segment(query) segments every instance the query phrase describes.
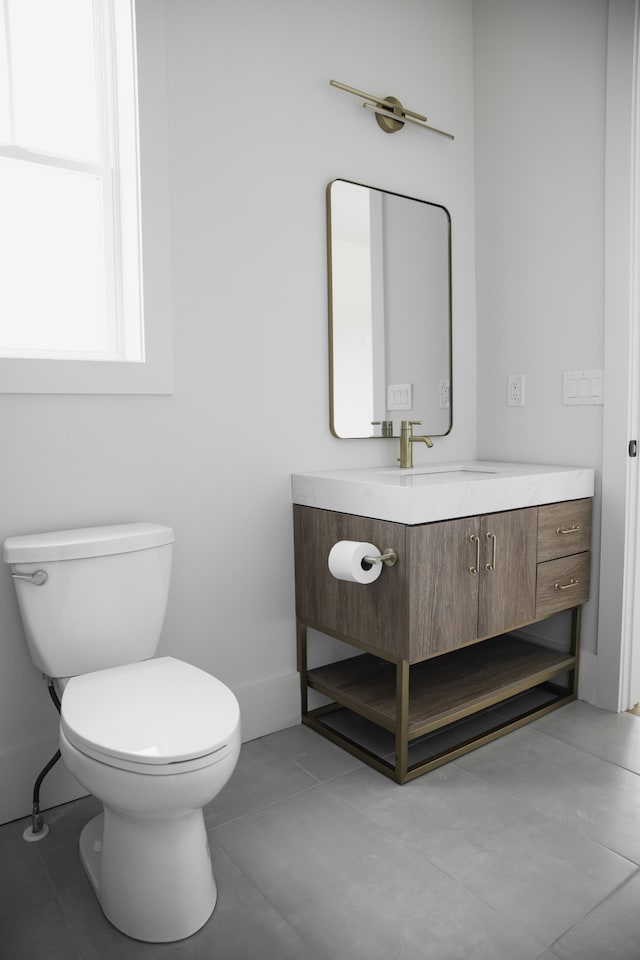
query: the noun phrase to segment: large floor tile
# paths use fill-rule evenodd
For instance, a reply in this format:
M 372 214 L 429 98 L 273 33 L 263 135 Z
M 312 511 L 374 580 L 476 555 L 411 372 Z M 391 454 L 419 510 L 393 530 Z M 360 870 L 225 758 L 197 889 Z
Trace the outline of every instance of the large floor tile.
M 589 753 L 640 774 L 640 722 L 638 718 L 626 713 L 614 713 L 600 709 L 581 701 L 576 701 L 534 723 L 536 729 Z
M 223 790 L 204 810 L 206 826 L 211 827 L 273 803 L 317 785 L 318 780 L 274 749 L 263 738 L 243 744 L 237 766 L 230 780 Z
M 361 761 L 306 726 L 300 724 L 264 737 L 264 743 L 289 759 L 319 781 L 329 780 L 362 766 Z
M 23 832 L 31 823 L 31 817 L 4 825 L 0 831 L 0 918 L 53 898 L 54 890 L 37 848 L 41 844 L 47 842 L 46 838 L 36 842 L 26 842 L 23 838 Z
M 213 917 L 200 937 L 203 946 L 202 957 L 208 960 L 254 960 L 258 958 L 273 958 L 279 960 L 317 960 L 317 956 L 299 935 L 218 846 L 212 841 L 213 857 L 219 893 L 219 899 Z
M 84 823 L 100 809 L 91 797 L 45 812 L 51 833 L 40 843 L 28 844 L 21 838 L 27 819 L 0 828 L 0 957 L 4 960 L 169 960 L 261 960 L 271 956 L 288 960 L 463 960 L 640 960 L 640 923 L 636 922 L 640 875 L 632 861 L 640 857 L 640 797 L 634 756 L 638 718 L 622 718 L 576 703 L 401 787 L 369 769 L 307 728 L 297 727 L 244 746 L 236 775 L 207 812 L 220 900 L 212 917 L 192 938 L 172 944 L 144 944 L 122 935 L 106 921 L 78 861 L 77 840 Z
M 3 960 L 75 960 L 78 956 L 70 933 L 57 903 L 53 899 L 0 919 L 0 955 Z
M 640 923 L 638 905 L 640 901 L 640 874 L 637 874 L 631 881 L 622 887 L 603 903 L 595 909 L 556 943 L 552 946 L 553 956 L 562 960 L 637 960 L 640 956 Z
M 332 793 L 326 785 L 212 830 L 213 837 L 323 960 L 451 960 L 534 960 L 545 946 L 512 919 L 501 915 L 425 859 L 385 835 L 375 824 Z
M 456 765 L 474 774 L 492 786 L 520 798 L 546 815 L 574 829 L 636 863 L 640 863 L 640 775 L 594 756 L 532 728 L 526 727 L 454 761 Z
M 136 941 L 119 932 L 106 920 L 88 883 L 80 883 L 60 892 L 62 907 L 82 960 L 190 960 L 260 960 L 270 958 L 281 960 L 317 960 L 316 956 L 278 912 L 251 883 L 220 848 L 213 844 L 212 856 L 218 891 L 218 901 L 212 916 L 202 928 L 189 938 L 171 943 L 152 944 Z
M 330 789 L 379 826 L 384 833 L 421 854 L 497 910 L 524 927 L 546 947 L 636 871 L 635 865 L 505 793 L 450 764 L 434 771 L 399 789 L 368 770 L 357 771 L 330 784 Z
M 88 881 L 84 878 L 72 886 L 59 891 L 58 897 L 67 925 L 71 931 L 78 955 L 83 960 L 141 960 L 166 960 L 179 957 L 180 953 L 176 952 L 174 944 L 155 944 L 143 943 L 132 939 L 115 929 L 105 917 Z M 185 958 L 193 955 L 185 952 Z

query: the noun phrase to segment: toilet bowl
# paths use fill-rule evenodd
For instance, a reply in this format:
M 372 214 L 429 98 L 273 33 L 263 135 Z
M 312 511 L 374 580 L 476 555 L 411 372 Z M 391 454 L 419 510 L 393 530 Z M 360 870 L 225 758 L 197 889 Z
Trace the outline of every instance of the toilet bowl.
M 120 931 L 145 942 L 164 942 L 187 938 L 204 924 L 215 907 L 216 893 L 202 809 L 228 783 L 240 751 L 240 709 L 233 693 L 213 676 L 176 658 L 156 656 L 168 598 L 174 534 L 172 528 L 144 521 L 9 537 L 4 544 L 4 560 L 10 566 L 32 663 L 61 689 L 60 753 L 74 777 L 104 805 L 104 812 L 85 826 L 80 839 L 80 857 L 105 915 Z
M 224 787 L 237 762 L 240 749 L 239 708 L 234 694 L 215 678 L 190 665 L 167 656 L 70 678 L 62 697 L 60 747 L 65 764 L 80 783 L 104 805 L 104 812 L 84 826 L 80 839 L 80 857 L 104 913 L 113 925 L 133 938 L 149 942 L 164 942 L 186 938 L 201 928 L 213 911 L 217 896 L 202 809 Z

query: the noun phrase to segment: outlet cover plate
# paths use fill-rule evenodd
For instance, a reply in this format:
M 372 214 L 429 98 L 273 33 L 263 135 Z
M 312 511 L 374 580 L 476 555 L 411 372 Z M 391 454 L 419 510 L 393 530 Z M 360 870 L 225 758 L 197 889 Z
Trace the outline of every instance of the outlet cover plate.
M 525 404 L 524 398 L 525 378 L 524 374 L 508 375 L 507 392 L 507 405 L 523 407 Z

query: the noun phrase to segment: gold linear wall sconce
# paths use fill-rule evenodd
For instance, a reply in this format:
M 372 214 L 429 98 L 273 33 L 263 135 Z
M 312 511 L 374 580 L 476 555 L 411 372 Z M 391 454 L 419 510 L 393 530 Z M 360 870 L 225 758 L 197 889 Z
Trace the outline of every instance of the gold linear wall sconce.
M 427 117 L 410 110 L 404 108 L 402 104 L 397 98 L 390 96 L 383 98 L 376 97 L 332 79 L 330 85 L 357 96 L 363 98 L 363 107 L 372 109 L 375 114 L 378 125 L 386 133 L 395 133 L 402 129 L 405 122 L 409 122 L 452 140 L 454 136 L 447 132 L 427 124 Z

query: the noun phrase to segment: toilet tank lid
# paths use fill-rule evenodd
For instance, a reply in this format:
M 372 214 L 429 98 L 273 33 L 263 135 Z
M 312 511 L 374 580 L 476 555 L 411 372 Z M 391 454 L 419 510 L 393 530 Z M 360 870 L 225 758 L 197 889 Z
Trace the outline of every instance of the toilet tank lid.
M 145 522 L 137 522 L 75 529 L 11 537 L 4 541 L 4 562 L 9 563 L 26 563 L 88 558 L 138 551 L 172 543 L 175 539 L 171 527 Z

